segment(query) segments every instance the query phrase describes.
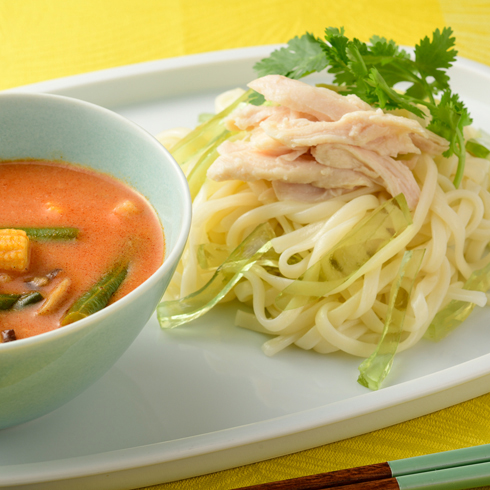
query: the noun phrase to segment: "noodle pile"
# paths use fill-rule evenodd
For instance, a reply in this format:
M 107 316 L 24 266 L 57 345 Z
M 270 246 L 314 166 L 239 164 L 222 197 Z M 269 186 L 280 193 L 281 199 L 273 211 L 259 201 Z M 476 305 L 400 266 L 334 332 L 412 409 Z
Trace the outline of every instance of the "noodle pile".
M 270 255 L 247 270 L 223 301 L 237 300 L 243 305 L 236 313 L 236 325 L 272 335 L 262 348 L 267 355 L 272 355 L 293 344 L 301 348 L 324 354 L 340 351 L 363 358 L 371 356 L 380 342 L 383 333 L 392 283 L 396 278 L 406 250 L 426 249 L 420 267 L 413 282 L 397 352 L 411 348 L 423 337 L 436 314 L 453 299 L 483 306 L 488 302 L 486 293 L 462 288 L 470 276 L 490 263 L 486 248 L 490 240 L 490 194 L 488 190 L 490 161 L 467 154 L 464 178 L 458 190 L 452 184 L 457 165 L 457 158 L 432 157 L 423 153 L 418 158 L 413 174 L 421 190 L 420 198 L 412 213 L 412 223 L 377 253 L 350 279 L 326 295 L 299 308 L 279 309 L 275 301 L 283 289 L 299 278 L 367 216 L 392 197 L 381 187 L 360 189 L 317 203 L 294 201 L 278 201 L 270 182 L 214 181 L 207 179 L 194 199 L 192 227 L 185 251 L 166 294 L 165 300 L 178 300 L 204 287 L 217 269 L 203 262 L 201 252 L 207 247 L 224 260 L 259 224 L 268 222 L 275 232 Z M 183 129 L 163 133 L 158 137 L 162 143 L 170 146 L 188 131 Z M 231 94 L 226 94 L 218 102 L 227 106 Z M 475 130 L 468 127 L 466 137 L 473 137 Z

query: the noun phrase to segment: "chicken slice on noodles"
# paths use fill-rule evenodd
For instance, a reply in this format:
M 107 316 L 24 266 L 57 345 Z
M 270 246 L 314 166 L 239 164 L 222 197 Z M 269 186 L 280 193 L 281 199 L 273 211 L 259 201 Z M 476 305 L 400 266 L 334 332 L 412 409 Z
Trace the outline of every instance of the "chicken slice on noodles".
M 228 130 L 248 132 L 247 137 L 240 141 L 226 141 L 218 147 L 219 156 L 210 167 L 207 176 L 214 181 L 235 180 L 254 182 L 260 180 L 270 181 L 278 199 L 311 202 L 324 201 L 362 187 L 371 188 L 381 184 L 392 197 L 403 193 L 410 209 L 415 209 L 420 195 L 420 189 L 412 172 L 418 156 L 422 151 L 437 156 L 447 150 L 447 141 L 421 126 L 418 120 L 387 113 L 371 107 L 356 96 L 345 96 L 323 87 L 314 87 L 302 82 L 275 75 L 269 75 L 251 82 L 249 86 L 266 97 L 269 105 L 257 106 L 242 103 L 227 118 L 225 123 Z
M 248 86 L 263 95 L 267 101 L 273 102 L 293 110 L 313 115 L 320 121 L 337 121 L 344 115 L 350 112 L 361 111 L 372 111 L 373 109 L 365 102 L 355 95 L 343 96 L 332 90 L 321 87 L 314 87 L 302 82 L 278 75 L 269 75 L 250 82 Z

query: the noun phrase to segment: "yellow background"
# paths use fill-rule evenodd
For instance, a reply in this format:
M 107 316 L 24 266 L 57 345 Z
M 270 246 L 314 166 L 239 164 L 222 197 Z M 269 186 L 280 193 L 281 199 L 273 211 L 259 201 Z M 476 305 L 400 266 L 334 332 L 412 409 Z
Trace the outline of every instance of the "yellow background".
M 490 2 L 478 0 L 361 0 L 227 0 L 0 0 L 0 90 L 39 81 L 139 62 L 216 50 L 284 42 L 307 31 L 321 36 L 326 26 L 345 26 L 347 34 L 365 41 L 373 34 L 379 34 L 405 45 L 413 45 L 437 28 L 449 25 L 454 29 L 460 55 L 490 65 Z M 183 481 L 153 486 L 153 490 L 226 489 L 343 468 L 480 444 L 490 443 L 490 394 L 442 411 L 382 430 L 318 448 L 264 462 Z
M 285 42 L 294 36 L 308 31 L 321 36 L 326 26 L 345 26 L 347 34 L 367 41 L 372 34 L 379 34 L 405 45 L 412 45 L 436 28 L 451 25 L 456 32 L 460 54 L 490 65 L 490 2 L 478 0 L 368 0 L 156 0 L 0 0 L 0 57 L 1 63 L 0 90 L 38 81 L 138 62 L 223 49 Z

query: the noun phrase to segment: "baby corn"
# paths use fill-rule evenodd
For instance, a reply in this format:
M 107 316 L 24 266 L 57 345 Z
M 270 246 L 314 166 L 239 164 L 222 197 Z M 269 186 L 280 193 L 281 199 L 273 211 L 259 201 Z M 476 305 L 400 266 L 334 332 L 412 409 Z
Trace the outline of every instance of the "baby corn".
M 25 231 L 13 229 L 0 229 L 0 270 L 24 271 L 28 268 L 30 256 L 30 243 Z

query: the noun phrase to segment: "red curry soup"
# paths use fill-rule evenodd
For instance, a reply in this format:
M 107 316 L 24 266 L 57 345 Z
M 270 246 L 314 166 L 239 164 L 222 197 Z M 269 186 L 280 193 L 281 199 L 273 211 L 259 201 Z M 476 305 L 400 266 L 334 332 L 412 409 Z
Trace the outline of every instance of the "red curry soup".
M 0 342 L 26 338 L 56 329 L 85 317 L 126 295 L 152 275 L 163 262 L 165 243 L 161 224 L 154 210 L 145 198 L 125 184 L 107 175 L 74 165 L 47 161 L 0 162 L 0 193 L 2 202 L 0 211 Z

